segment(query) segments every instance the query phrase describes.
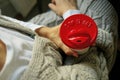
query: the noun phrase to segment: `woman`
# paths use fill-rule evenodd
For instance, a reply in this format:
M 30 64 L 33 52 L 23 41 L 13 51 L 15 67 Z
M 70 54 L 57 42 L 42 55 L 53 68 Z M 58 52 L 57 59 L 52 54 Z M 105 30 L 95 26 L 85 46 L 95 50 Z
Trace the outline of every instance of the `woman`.
M 78 0 L 77 3 L 77 7 L 75 0 L 52 0 L 52 4 L 51 2 L 48 6 L 60 16 L 63 16 L 64 19 L 73 14 L 80 13 L 85 14 L 89 16 L 94 19 L 98 27 L 98 36 L 96 41 L 96 45 L 90 48 L 90 50 L 86 53 L 90 53 L 84 57 L 81 55 L 79 55 L 63 44 L 59 37 L 59 31 L 60 25 L 57 26 L 52 28 L 45 27 L 34 29 L 37 33 L 35 38 L 34 45 L 33 44 L 33 38 L 30 37 L 25 35 L 25 36 L 19 32 L 13 32 L 13 33 L 9 31 L 8 32 L 6 35 L 1 37 L 2 39 L 3 47 L 5 42 L 6 43 L 8 47 L 8 49 L 4 49 L 3 54 L 8 50 L 12 52 L 18 53 L 18 55 L 19 55 L 17 59 L 19 63 L 17 64 L 13 64 L 13 62 L 16 62 L 16 57 L 14 60 L 10 59 L 12 63 L 11 62 L 11 67 L 6 68 L 6 64 L 2 69 L 0 77 L 1 80 L 12 80 L 16 80 L 21 78 L 21 80 L 35 80 L 33 79 L 40 80 L 69 80 L 67 79 L 74 80 L 80 80 L 78 79 L 85 80 L 100 80 L 98 79 L 104 80 L 108 80 L 108 76 L 109 72 L 111 69 L 114 62 L 116 49 L 117 31 L 117 17 L 115 12 L 113 8 L 110 3 L 106 0 Z M 59 52 L 58 47 L 59 47 L 68 55 L 73 55 L 74 64 L 72 65 L 63 65 L 62 57 Z M 32 35 L 35 33 L 26 28 L 25 27 L 21 30 L 20 25 L 14 24 L 17 25 L 17 30 L 21 31 L 28 35 Z M 50 17 L 54 17 L 56 15 L 52 15 L 55 13 L 47 12 L 49 13 L 42 14 L 44 20 L 49 17 L 45 15 L 48 14 L 53 16 Z M 10 44 L 15 42 L 16 40 L 18 44 L 14 44 L 13 49 L 11 50 L 12 47 L 9 46 Z M 10 33 L 12 33 L 12 38 L 6 39 L 6 36 Z M 13 38 L 13 37 L 16 33 L 17 34 L 17 38 Z M 3 35 L 5 30 L 5 29 L 1 29 Z M 7 63 L 4 58 L 3 63 Z M 32 49 L 32 44 L 33 46 L 33 50 L 34 51 L 30 52 Z M 45 37 L 46 38 L 39 37 L 38 35 Z M 13 74 L 9 74 L 12 70 Z M 32 57 L 31 59 L 31 54 L 28 53 L 32 53 Z M 41 16 L 39 20 L 43 20 L 41 18 Z M 37 19 L 35 18 L 30 21 Z M 42 24 L 42 22 L 47 22 L 45 21 L 41 21 Z M 14 25 L 11 27 L 13 28 Z M 15 51 L 13 51 L 14 48 Z M 17 50 L 15 49 L 18 48 Z

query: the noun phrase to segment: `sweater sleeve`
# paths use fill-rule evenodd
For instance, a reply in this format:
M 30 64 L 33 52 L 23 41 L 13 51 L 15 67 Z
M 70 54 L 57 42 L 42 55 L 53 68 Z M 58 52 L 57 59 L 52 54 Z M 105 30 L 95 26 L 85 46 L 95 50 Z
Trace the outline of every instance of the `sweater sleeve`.
M 107 66 L 109 71 L 110 71 L 114 63 L 117 49 L 117 41 L 118 35 L 117 33 L 118 19 L 116 12 L 112 6 L 109 6 L 108 9 L 105 7 L 102 9 L 104 10 L 98 13 L 97 9 L 96 11 L 92 11 L 92 10 L 87 13 L 91 13 L 94 15 L 90 15 L 94 20 L 96 22 L 98 29 L 98 35 L 96 41 L 96 45 L 100 51 L 101 50 L 103 52 L 107 62 Z M 108 5 L 110 5 L 109 2 Z M 107 10 L 107 12 L 104 11 Z
M 33 55 L 28 67 L 28 68 L 24 73 L 21 79 L 22 80 L 79 80 L 77 79 L 84 80 L 99 80 L 102 76 L 108 73 L 106 66 L 106 65 L 105 59 L 101 53 L 99 56 L 98 58 L 96 51 L 96 48 L 91 49 L 90 54 L 82 60 L 81 61 L 80 63 L 72 65 L 63 65 L 62 62 L 62 58 L 58 50 L 57 46 L 56 46 L 50 41 L 48 39 L 37 36 L 35 38 L 35 42 L 33 50 Z M 105 76 L 103 80 L 107 80 L 109 78 Z M 103 70 L 99 68 L 100 65 L 102 65 Z M 99 64 L 101 62 L 102 60 L 102 64 Z M 104 72 L 105 74 L 103 74 Z
M 26 22 L 15 19 L 7 16 L 2 15 L 0 16 L 7 20 L 14 22 L 25 27 L 30 29 L 34 31 L 34 30 L 43 26 L 44 25 L 40 25 L 34 24 L 30 22 Z

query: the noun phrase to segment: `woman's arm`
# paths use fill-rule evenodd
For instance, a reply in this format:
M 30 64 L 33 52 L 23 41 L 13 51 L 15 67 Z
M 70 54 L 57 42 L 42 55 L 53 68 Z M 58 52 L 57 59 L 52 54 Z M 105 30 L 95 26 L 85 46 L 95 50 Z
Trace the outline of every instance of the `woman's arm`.
M 59 32 L 60 26 L 61 25 L 56 26 L 52 28 L 45 27 L 36 29 L 35 31 L 41 36 L 45 37 L 51 40 L 52 41 L 59 47 L 68 55 L 72 55 L 73 56 L 78 57 L 78 56 L 77 52 L 76 52 L 72 50 L 64 44 L 61 40 L 59 36 Z M 76 0 L 52 0 L 50 4 L 49 5 L 50 8 L 60 16 L 62 16 L 64 19 L 73 14 L 79 13 L 78 9 L 77 11 L 76 8 L 77 10 Z

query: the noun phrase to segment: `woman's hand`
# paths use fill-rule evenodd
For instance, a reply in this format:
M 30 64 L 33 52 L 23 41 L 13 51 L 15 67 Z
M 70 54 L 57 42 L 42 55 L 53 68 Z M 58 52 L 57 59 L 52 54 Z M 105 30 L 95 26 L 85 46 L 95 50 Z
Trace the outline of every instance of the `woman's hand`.
M 36 29 L 37 34 L 39 35 L 47 38 L 54 42 L 56 45 L 64 51 L 66 55 L 70 55 L 71 57 L 71 55 L 75 57 L 78 57 L 78 54 L 65 45 L 61 40 L 59 34 L 60 25 L 58 25 L 58 26 L 50 28 L 46 27 L 44 27 Z
M 48 6 L 57 14 L 60 16 L 62 16 L 66 11 L 71 9 L 76 10 L 77 9 L 76 0 L 52 0 L 51 4 L 50 2 Z

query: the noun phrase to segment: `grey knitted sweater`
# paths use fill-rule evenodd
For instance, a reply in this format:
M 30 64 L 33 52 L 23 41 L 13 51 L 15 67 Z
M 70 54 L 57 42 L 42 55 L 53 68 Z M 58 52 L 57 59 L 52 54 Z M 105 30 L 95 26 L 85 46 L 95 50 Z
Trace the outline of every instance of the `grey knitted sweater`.
M 114 63 L 115 58 L 116 54 L 117 38 L 117 25 L 118 21 L 116 13 L 110 3 L 106 0 L 78 0 L 78 9 L 79 7 L 81 13 L 85 14 L 93 18 L 97 24 L 98 28 L 98 34 L 95 47 L 91 47 L 87 53 L 86 51 L 86 55 L 81 56 L 78 58 L 74 58 L 73 56 L 74 63 L 71 65 L 63 65 L 63 57 L 62 57 L 58 47 L 53 43 L 49 40 L 45 38 L 41 37 L 36 34 L 34 43 L 33 48 L 32 60 L 31 58 L 27 71 L 26 69 L 21 79 L 22 80 L 108 80 L 108 75 Z M 42 14 L 37 16 L 31 20 L 29 21 L 36 24 L 49 25 L 49 26 L 54 25 L 62 21 L 62 18 L 57 17 L 54 12 L 48 11 L 50 12 L 44 13 Z M 22 26 L 4 19 L 1 16 L 0 19 L 0 25 L 4 26 L 5 27 L 12 28 L 23 32 L 29 35 L 34 35 L 35 33 L 31 30 Z

